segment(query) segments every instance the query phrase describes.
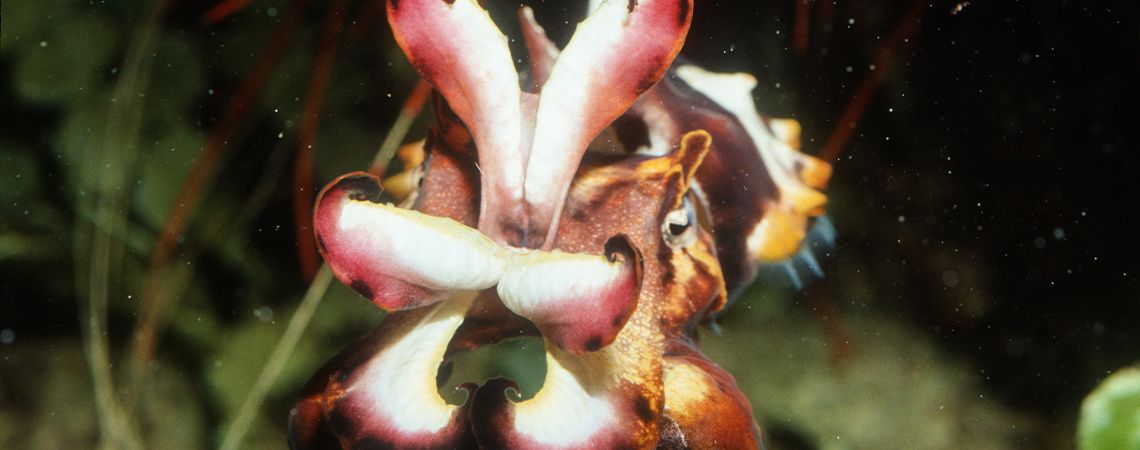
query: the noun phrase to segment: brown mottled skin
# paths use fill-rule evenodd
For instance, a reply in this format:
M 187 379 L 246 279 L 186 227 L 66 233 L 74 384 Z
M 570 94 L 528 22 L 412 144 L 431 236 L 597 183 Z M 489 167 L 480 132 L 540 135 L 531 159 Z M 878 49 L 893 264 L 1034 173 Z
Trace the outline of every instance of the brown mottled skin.
M 641 305 L 646 309 L 652 309 L 658 323 L 653 327 L 668 335 L 683 333 L 708 313 L 719 309 L 724 303 L 725 293 L 711 238 L 707 231 L 697 228 L 697 240 L 686 247 L 672 248 L 663 239 L 661 225 L 667 213 L 682 206 L 693 177 L 707 154 L 710 142 L 707 133 L 697 132 L 685 136 L 679 149 L 672 154 L 655 158 L 636 156 L 617 159 L 599 158 L 588 160 L 580 171 L 572 188 L 557 237 L 556 246 L 564 251 L 594 253 L 599 251 L 599 238 L 620 233 L 629 236 L 634 246 L 640 249 L 646 259 Z
M 736 385 L 733 376 L 705 357 L 691 340 L 684 338 L 671 339 L 665 354 L 665 387 L 667 399 L 664 415 L 676 425 L 684 442 L 683 448 L 703 449 L 708 448 L 757 448 L 762 446 L 760 429 L 753 418 L 753 412 L 748 400 Z
M 436 112 L 436 122 L 425 144 L 425 158 L 422 169 L 424 173 L 422 183 L 417 192 L 413 209 L 429 214 L 441 217 L 447 217 L 469 226 L 473 226 L 477 223 L 480 198 L 480 175 L 475 163 L 474 148 L 470 134 L 438 94 L 433 94 L 433 108 Z

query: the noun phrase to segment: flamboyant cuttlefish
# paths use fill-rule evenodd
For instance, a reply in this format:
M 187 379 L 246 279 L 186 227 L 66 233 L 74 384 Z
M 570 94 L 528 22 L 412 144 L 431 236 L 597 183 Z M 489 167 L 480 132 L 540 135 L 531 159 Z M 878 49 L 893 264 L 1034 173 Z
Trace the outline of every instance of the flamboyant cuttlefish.
M 307 385 L 289 420 L 292 448 L 758 448 L 762 442 L 748 402 L 728 374 L 703 356 L 695 343 L 697 326 L 721 311 L 755 276 L 758 262 L 785 260 L 799 249 L 812 218 L 822 214 L 830 165 L 798 152 L 798 127 L 794 121 L 769 119 L 757 113 L 751 94 L 756 79 L 748 75 L 713 73 L 675 59 L 686 37 L 693 12 L 692 0 L 597 1 L 566 46 L 558 50 L 525 7 L 518 14 L 530 57 L 529 72 L 519 76 L 505 38 L 476 0 L 389 0 L 386 11 L 397 41 L 419 73 L 434 86 L 435 123 L 425 141 L 402 152 L 405 164 L 414 168 L 387 181 L 402 205 L 382 203 L 380 180 L 363 172 L 341 176 L 322 191 L 314 211 L 318 247 L 338 279 L 391 314 L 377 327 L 324 366 Z M 460 386 L 469 393 L 463 404 L 448 404 L 439 393 L 440 366 L 458 354 L 519 336 L 541 336 L 545 343 L 546 379 L 535 397 L 518 402 L 515 383 L 503 378 Z

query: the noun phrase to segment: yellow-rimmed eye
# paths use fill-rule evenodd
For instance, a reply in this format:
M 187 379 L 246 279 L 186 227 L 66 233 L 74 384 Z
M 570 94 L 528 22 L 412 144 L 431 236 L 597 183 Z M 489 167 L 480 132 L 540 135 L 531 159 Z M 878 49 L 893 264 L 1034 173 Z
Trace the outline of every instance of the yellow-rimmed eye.
M 664 241 L 671 247 L 676 248 L 688 246 L 694 242 L 696 238 L 696 216 L 695 211 L 688 197 L 685 197 L 683 203 L 680 207 L 669 212 L 662 223 L 661 228 Z

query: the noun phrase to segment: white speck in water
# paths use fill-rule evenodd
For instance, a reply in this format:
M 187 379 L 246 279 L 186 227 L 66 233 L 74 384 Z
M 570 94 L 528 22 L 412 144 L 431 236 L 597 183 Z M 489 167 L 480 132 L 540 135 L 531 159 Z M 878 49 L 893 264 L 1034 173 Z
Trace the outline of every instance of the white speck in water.
M 849 26 L 850 25 L 853 25 L 855 23 L 855 19 L 854 18 L 850 18 L 848 21 Z
M 41 41 L 39 44 L 40 47 L 43 48 L 47 47 L 48 43 L 45 41 Z
M 903 223 L 906 221 L 906 217 L 902 215 L 901 215 L 897 217 L 898 224 L 899 223 Z
M 1065 238 L 1065 233 L 1063 229 L 1059 227 L 1053 230 L 1053 235 L 1055 239 L 1060 240 L 1061 240 Z
M 1034 240 L 1034 245 L 1038 250 L 1043 249 L 1047 246 L 1047 242 L 1043 237 L 1039 237 Z
M 214 95 L 214 90 L 212 89 L 208 89 L 208 95 Z
M 277 13 L 277 12 L 276 8 L 271 7 L 269 8 L 268 8 L 266 12 L 269 17 L 276 17 Z
M 853 67 L 851 66 L 846 66 L 845 71 L 848 73 L 852 73 L 853 71 Z
M 282 139 L 284 135 L 283 132 L 279 132 L 280 133 L 276 136 L 280 139 L 281 137 Z
M 264 322 L 267 322 L 273 319 L 273 310 L 268 306 L 263 306 L 254 310 L 253 313 L 258 319 Z
M 0 330 L 0 343 L 5 344 L 10 344 L 14 342 L 15 338 L 15 333 L 12 329 L 8 328 L 4 328 L 3 330 Z

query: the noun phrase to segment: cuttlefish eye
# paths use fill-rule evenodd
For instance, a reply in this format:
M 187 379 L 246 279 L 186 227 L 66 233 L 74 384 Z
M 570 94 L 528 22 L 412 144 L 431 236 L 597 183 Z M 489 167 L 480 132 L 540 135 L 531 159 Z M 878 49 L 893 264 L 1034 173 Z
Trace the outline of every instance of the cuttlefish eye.
M 676 248 L 688 246 L 694 242 L 696 238 L 696 215 L 695 210 L 688 197 L 686 196 L 683 201 L 682 205 L 678 208 L 671 211 L 666 215 L 661 227 L 663 240 L 671 247 Z

